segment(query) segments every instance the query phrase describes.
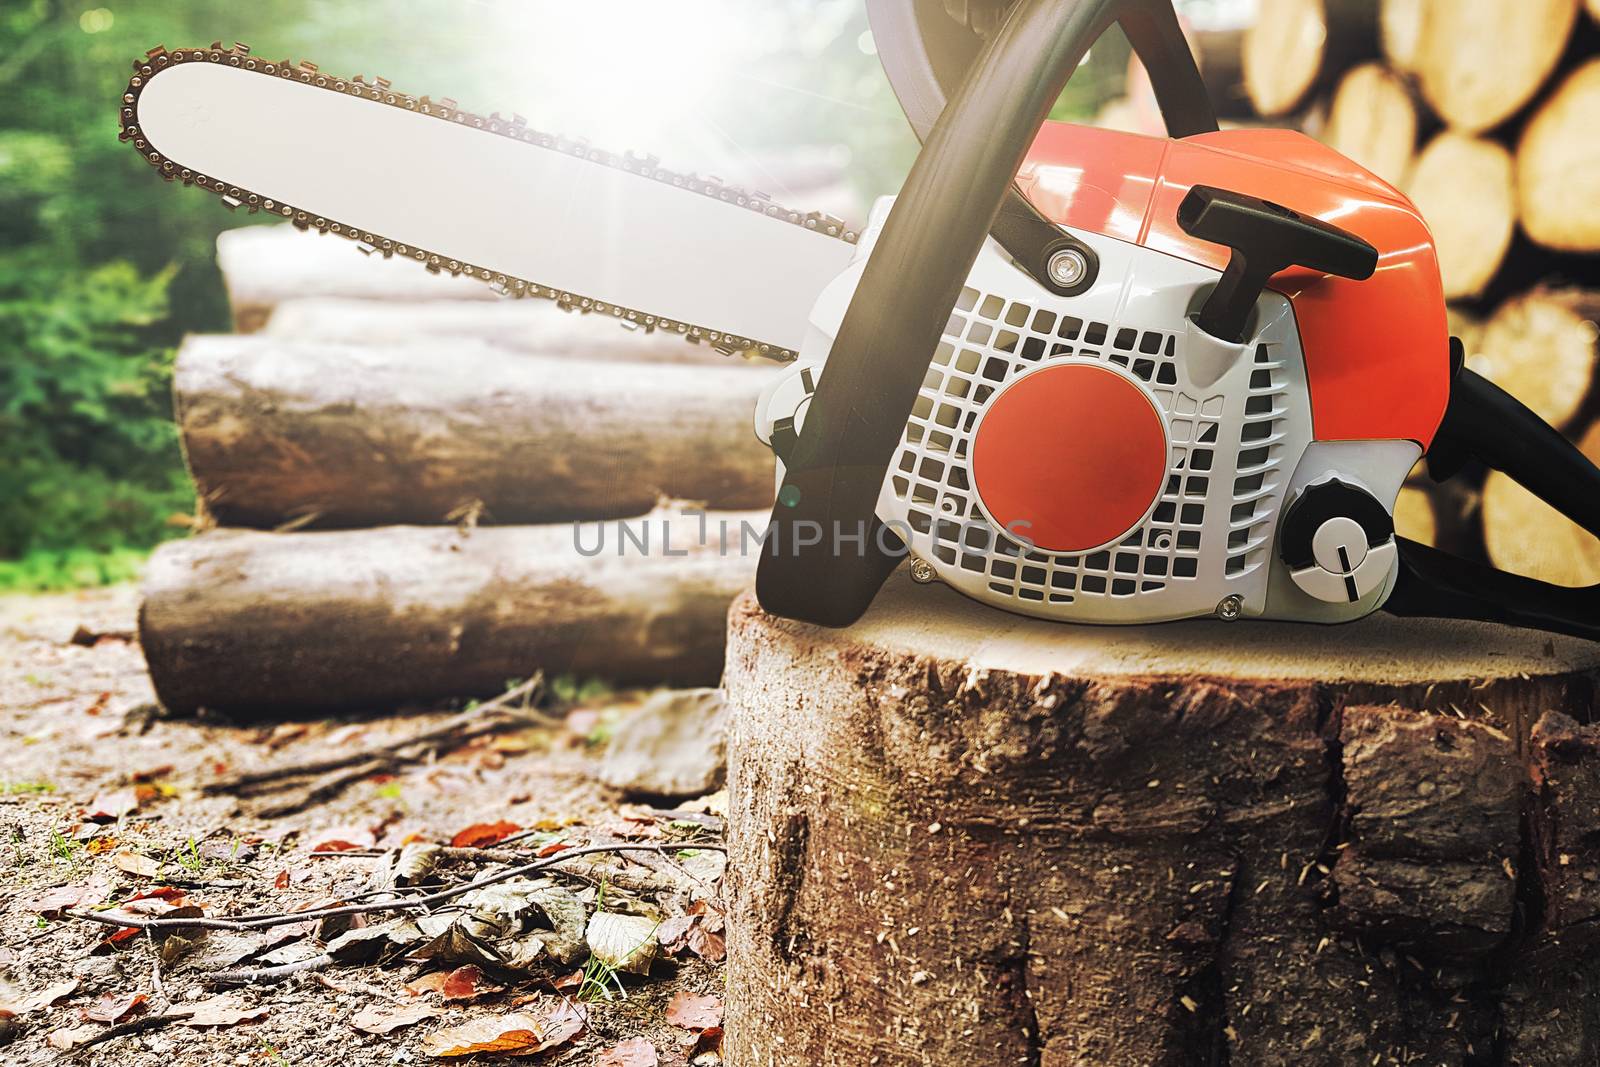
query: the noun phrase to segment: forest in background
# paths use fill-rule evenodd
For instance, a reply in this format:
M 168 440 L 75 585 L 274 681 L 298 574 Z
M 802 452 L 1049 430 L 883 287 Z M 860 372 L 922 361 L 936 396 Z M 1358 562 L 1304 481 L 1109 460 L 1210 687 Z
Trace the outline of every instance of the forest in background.
M 469 108 L 523 113 L 534 125 L 568 134 L 588 133 L 569 114 L 590 115 L 593 101 L 572 98 L 594 84 L 622 85 L 647 109 L 652 79 L 704 74 L 712 90 L 683 124 L 644 124 L 664 143 L 595 143 L 658 153 L 670 166 L 713 173 L 737 155 L 775 155 L 794 147 L 831 152 L 866 199 L 898 187 L 916 148 L 879 68 L 861 0 L 684 0 L 671 8 L 681 36 L 717 41 L 713 71 L 686 48 L 647 41 L 655 29 L 551 0 L 268 0 L 251 6 L 217 0 L 19 0 L 0 11 L 0 266 L 0 526 L 0 589 L 48 589 L 131 578 L 149 547 L 186 531 L 195 506 L 171 418 L 169 382 L 173 349 L 184 333 L 226 330 L 230 320 L 213 250 L 220 230 L 264 220 L 225 212 L 214 199 L 161 183 L 117 136 L 115 108 L 133 60 L 152 47 L 244 40 L 261 55 L 311 59 L 327 71 L 386 75 L 399 89 L 456 98 Z M 1075 80 L 1072 99 L 1106 96 L 1097 83 L 1119 77 L 1127 52 L 1114 44 L 1097 49 L 1090 77 Z M 638 14 L 659 19 L 665 5 L 638 0 Z M 1092 101 L 1060 109 L 1067 114 L 1092 114 Z

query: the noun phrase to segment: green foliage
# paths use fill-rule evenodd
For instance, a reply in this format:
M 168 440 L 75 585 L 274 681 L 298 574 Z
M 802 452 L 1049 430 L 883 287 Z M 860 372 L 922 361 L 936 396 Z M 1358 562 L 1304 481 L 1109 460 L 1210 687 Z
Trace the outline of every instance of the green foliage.
M 164 184 L 117 136 L 116 108 L 134 60 L 156 44 L 202 44 L 225 34 L 265 40 L 275 26 L 321 25 L 306 16 L 311 0 L 277 0 L 249 7 L 217 0 L 9 0 L 0 6 L 0 232 L 0 456 L 0 589 L 49 589 L 127 579 L 135 573 L 142 551 L 183 529 L 169 520 L 193 506 L 172 417 L 170 389 L 173 350 L 185 332 L 226 330 L 230 319 L 214 258 L 215 239 L 220 230 L 258 220 L 229 214 L 212 198 Z
M 313 59 L 325 69 L 348 74 L 379 69 L 405 91 L 453 96 L 475 110 L 526 113 L 535 124 L 567 132 L 573 93 L 537 58 L 553 46 L 538 31 L 566 6 L 559 0 L 384 0 L 336 4 L 321 0 L 4 0 L 0 5 L 0 343 L 0 588 L 41 589 L 123 579 L 135 568 L 140 551 L 181 530 L 169 520 L 192 505 L 169 407 L 172 352 L 183 333 L 227 330 L 228 310 L 213 255 L 219 230 L 266 220 L 226 212 L 212 196 L 163 184 L 117 136 L 116 108 L 134 60 L 154 45 L 191 46 L 218 39 L 251 41 L 259 55 Z M 823 147 L 867 197 L 893 191 L 909 167 L 917 146 L 880 70 L 859 0 L 765 0 L 740 11 L 734 34 L 716 70 L 717 90 L 690 119 L 699 137 L 666 130 L 668 144 L 605 144 L 612 149 L 658 150 L 669 167 L 719 171 L 719 159 L 741 161 L 806 145 Z M 1118 78 L 1127 51 L 1099 48 L 1057 114 L 1090 113 L 1104 95 L 1100 83 Z M 634 38 L 622 52 L 647 56 L 651 43 Z M 647 111 L 648 82 L 632 97 Z M 609 43 L 595 57 L 602 66 L 614 58 Z M 625 20 L 603 31 L 626 35 Z
M 0 557 L 30 559 L 45 554 L 76 570 L 73 550 L 107 553 L 124 545 L 151 545 L 168 531 L 167 516 L 184 508 L 188 499 L 167 399 L 171 350 L 151 334 L 166 314 L 170 268 L 147 275 L 121 260 L 70 270 L 54 270 L 25 254 L 0 255 L 0 336 L 16 339 L 12 357 L 0 365 L 0 449 L 10 460 L 0 471 Z

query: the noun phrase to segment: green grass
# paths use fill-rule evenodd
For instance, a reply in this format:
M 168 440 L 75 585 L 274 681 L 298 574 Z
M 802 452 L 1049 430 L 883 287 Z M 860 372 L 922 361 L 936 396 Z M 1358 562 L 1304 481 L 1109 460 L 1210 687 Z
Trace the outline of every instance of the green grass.
M 150 549 L 118 548 L 103 552 L 85 549 L 69 550 L 36 550 L 16 560 L 0 560 L 0 593 L 52 592 L 109 585 L 136 579 L 149 555 Z
M 0 795 L 32 795 L 53 793 L 56 788 L 52 782 L 38 781 L 0 782 Z
M 50 850 L 53 857 L 59 861 L 70 863 L 75 861 L 81 844 L 73 839 L 63 835 L 53 828 L 50 832 Z

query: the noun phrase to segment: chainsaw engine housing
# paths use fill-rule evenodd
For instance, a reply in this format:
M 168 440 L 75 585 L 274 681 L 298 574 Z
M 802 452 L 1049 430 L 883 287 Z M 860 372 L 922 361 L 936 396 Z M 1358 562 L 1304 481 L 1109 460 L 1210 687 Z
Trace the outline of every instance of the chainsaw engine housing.
M 1197 312 L 1218 283 L 1226 256 L 1153 219 L 1172 212 L 1187 187 L 1169 189 L 1174 161 L 1163 139 L 1050 124 L 1022 175 L 1036 202 L 1083 251 L 1089 277 L 1074 295 L 1052 293 L 1014 263 L 997 240 L 985 242 L 943 332 L 877 501 L 877 517 L 905 541 L 918 570 L 984 602 L 1027 615 L 1084 622 L 1137 624 L 1213 614 L 1343 622 L 1381 606 L 1398 571 L 1391 515 L 1401 484 L 1438 424 L 1449 377 L 1443 320 L 1362 321 L 1363 307 L 1382 306 L 1383 276 L 1359 284 L 1298 270 L 1282 274 L 1256 301 L 1242 342 L 1219 340 L 1196 325 Z M 1306 164 L 1325 149 L 1274 131 L 1279 163 L 1193 143 L 1178 164 L 1197 174 L 1225 172 L 1233 187 L 1264 196 L 1273 186 L 1312 187 L 1349 202 L 1346 213 L 1382 221 L 1403 243 L 1378 248 L 1379 256 L 1420 258 L 1437 287 L 1437 270 L 1423 225 L 1401 195 L 1337 157 L 1337 169 L 1320 174 Z M 767 391 L 757 413 L 757 435 L 767 442 L 799 429 L 828 353 L 892 202 L 877 206 L 852 264 L 818 299 L 800 361 Z M 1411 370 L 1390 368 L 1384 384 L 1368 380 L 1367 368 L 1403 349 Z M 1315 357 L 1308 357 L 1306 319 L 1317 320 Z M 1416 285 L 1414 264 L 1391 277 L 1401 286 Z M 1402 291 L 1388 295 L 1395 305 L 1418 306 Z M 1301 522 L 1284 522 L 1298 504 Z

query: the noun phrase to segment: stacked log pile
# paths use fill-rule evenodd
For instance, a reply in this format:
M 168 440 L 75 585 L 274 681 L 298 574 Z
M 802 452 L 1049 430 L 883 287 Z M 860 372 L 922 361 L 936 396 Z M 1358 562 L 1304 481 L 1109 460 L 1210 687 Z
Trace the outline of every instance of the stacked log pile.
M 1438 244 L 1445 293 L 1452 306 L 1451 332 L 1463 340 L 1470 365 L 1514 394 L 1594 456 L 1600 456 L 1600 389 L 1596 389 L 1596 316 L 1600 314 L 1600 151 L 1591 126 L 1600 106 L 1600 4 L 1568 0 L 1262 0 L 1259 16 L 1244 34 L 1241 82 L 1257 121 L 1300 126 L 1409 195 L 1425 216 Z M 1412 484 L 1429 492 L 1444 546 L 1563 585 L 1600 582 L 1600 549 L 1581 531 L 1500 476 L 1478 472 L 1462 487 L 1442 493 L 1419 472 Z
M 712 685 L 720 678 L 727 606 L 753 580 L 757 540 L 774 490 L 774 462 L 749 425 L 756 397 L 776 366 L 726 358 L 672 336 L 629 333 L 608 320 L 565 313 L 543 301 L 500 301 L 476 284 L 364 258 L 348 242 L 273 227 L 231 231 L 218 244 L 239 335 L 190 337 L 179 350 L 174 377 L 176 418 L 206 531 L 158 550 L 147 575 L 139 633 L 158 695 L 170 709 L 240 713 L 324 711 L 492 693 L 536 671 L 634 684 Z

